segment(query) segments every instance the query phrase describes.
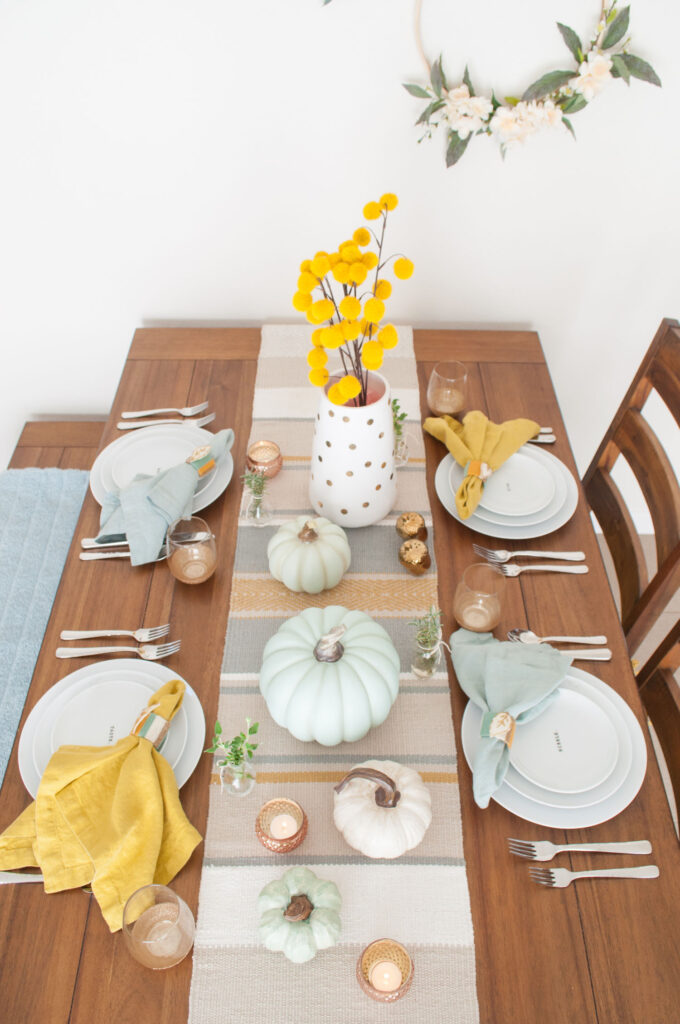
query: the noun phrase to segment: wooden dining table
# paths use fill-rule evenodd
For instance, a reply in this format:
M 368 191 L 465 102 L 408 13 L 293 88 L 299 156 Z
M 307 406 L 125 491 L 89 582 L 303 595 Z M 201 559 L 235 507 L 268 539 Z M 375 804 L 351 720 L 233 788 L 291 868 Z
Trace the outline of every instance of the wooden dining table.
M 680 852 L 617 614 L 582 491 L 574 517 L 557 532 L 532 542 L 532 547 L 585 551 L 589 575 L 526 574 L 508 582 L 503 620 L 495 635 L 504 638 L 507 628 L 529 626 L 539 634 L 606 634 L 613 659 L 587 667 L 626 700 L 640 720 L 648 745 L 648 768 L 641 790 L 629 806 L 610 821 L 589 829 L 565 831 L 527 824 L 493 802 L 483 811 L 473 801 L 471 773 L 461 752 L 460 724 L 466 701 L 449 664 L 451 707 L 457 744 L 465 854 L 475 939 L 477 987 L 481 1021 L 491 1024 L 629 1024 L 669 1024 L 680 1019 Z M 80 538 L 97 534 L 99 507 L 90 493 L 85 499 L 32 680 L 18 734 L 35 701 L 69 672 L 93 661 L 63 662 L 54 658 L 60 630 L 171 624 L 171 635 L 182 640 L 181 651 L 166 662 L 191 683 L 202 703 L 209 729 L 215 720 L 224 640 L 260 336 L 257 328 L 148 328 L 135 332 L 107 424 L 28 424 L 11 464 L 89 468 L 97 451 L 121 435 L 116 426 L 123 410 L 192 405 L 207 399 L 217 416 L 212 428 L 231 427 L 236 432 L 234 476 L 225 493 L 202 513 L 215 534 L 220 559 L 214 578 L 196 588 L 176 583 L 163 562 L 135 569 L 122 562 L 79 561 Z M 0 890 L 0 1019 L 9 1024 L 127 1024 L 186 1024 L 192 966 L 190 957 L 172 970 L 151 972 L 130 958 L 120 933 L 111 935 L 91 894 L 79 889 L 46 896 L 40 885 L 1 885 Z M 469 368 L 469 407 L 483 409 L 495 422 L 524 415 L 553 428 L 557 440 L 550 450 L 578 475 L 539 337 L 531 331 L 415 330 L 414 335 L 422 409 L 429 374 L 438 360 L 460 360 Z M 565 889 L 544 889 L 530 882 L 526 862 L 508 854 L 508 836 L 562 843 L 649 839 L 654 850 L 650 858 L 580 854 L 562 855 L 557 864 L 575 869 L 656 862 L 661 876 L 655 881 L 583 880 Z M 428 436 L 425 445 L 445 636 L 455 627 L 451 611 L 453 593 L 464 568 L 476 559 L 471 542 L 488 542 L 457 522 L 442 508 L 433 486 L 435 470 L 445 450 Z M 212 759 L 205 755 L 180 794 L 188 818 L 205 834 Z M 17 764 L 16 741 L 0 794 L 0 829 L 9 825 L 30 801 Z M 197 911 L 202 855 L 201 845 L 171 885 Z M 411 993 L 414 1023 L 419 1021 L 416 986 Z M 269 1012 L 261 1020 L 278 1024 Z

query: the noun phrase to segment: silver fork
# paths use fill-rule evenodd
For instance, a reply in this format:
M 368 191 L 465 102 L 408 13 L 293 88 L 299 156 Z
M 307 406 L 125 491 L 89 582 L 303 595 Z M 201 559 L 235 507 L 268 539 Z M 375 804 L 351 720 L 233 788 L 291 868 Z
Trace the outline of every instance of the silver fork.
M 69 641 L 105 637 L 129 636 L 141 643 L 157 640 L 169 634 L 170 628 L 170 623 L 161 626 L 137 629 L 133 631 L 119 630 L 90 630 L 82 631 L 62 630 L 59 639 Z
M 192 425 L 196 427 L 202 427 L 212 422 L 216 416 L 215 412 L 198 419 L 181 419 L 183 420 L 174 419 L 137 420 L 129 422 L 123 421 L 119 421 L 117 425 L 117 429 L 122 430 L 127 430 L 141 428 L 149 426 L 178 424 L 187 425 Z
M 131 554 L 129 550 L 111 550 L 97 551 L 89 549 L 79 551 L 79 559 L 87 561 L 92 560 L 131 559 Z M 161 548 L 157 558 L 153 561 L 158 562 L 167 559 L 168 555 L 167 546 L 165 543 Z
M 568 552 L 525 550 L 521 550 L 511 551 L 502 549 L 498 550 L 489 549 L 475 543 L 473 543 L 473 552 L 488 560 L 498 564 L 506 562 L 515 557 L 535 557 L 560 559 L 568 561 L 584 561 L 586 556 L 583 551 Z
M 158 414 L 173 413 L 177 413 L 184 417 L 189 417 L 204 411 L 208 406 L 209 402 L 205 401 L 201 403 L 193 406 L 180 408 L 166 408 L 150 409 L 139 411 L 125 411 L 121 413 L 121 419 L 132 419 L 141 418 Z
M 132 653 L 146 660 L 154 661 L 162 659 L 178 652 L 181 645 L 181 640 L 158 645 L 142 644 L 138 647 L 115 646 L 105 647 L 57 648 L 56 656 L 63 659 L 120 653 Z
M 530 867 L 529 871 L 532 881 L 544 886 L 563 888 L 569 885 L 573 880 L 583 878 L 659 878 L 659 868 L 655 865 L 647 865 L 642 867 L 622 868 L 617 868 L 574 872 L 561 868 L 550 869 L 534 867 Z
M 506 577 L 517 577 L 522 573 L 527 571 L 534 572 L 553 572 L 558 573 L 581 574 L 589 573 L 588 566 L 583 565 L 573 566 L 537 565 L 531 565 L 521 566 L 514 564 L 504 564 L 498 564 L 501 571 Z
M 567 844 L 558 845 L 548 841 L 527 841 L 511 838 L 507 838 L 509 852 L 517 856 L 536 861 L 549 861 L 560 852 L 589 852 L 624 853 L 640 855 L 652 853 L 652 846 L 649 841 L 640 841 L 601 843 Z
M 508 631 L 507 637 L 510 642 L 528 645 L 533 645 L 552 642 L 563 642 L 595 645 L 602 644 L 606 644 L 607 640 L 606 635 L 583 636 L 549 636 L 539 637 L 532 631 L 519 628 L 515 628 Z

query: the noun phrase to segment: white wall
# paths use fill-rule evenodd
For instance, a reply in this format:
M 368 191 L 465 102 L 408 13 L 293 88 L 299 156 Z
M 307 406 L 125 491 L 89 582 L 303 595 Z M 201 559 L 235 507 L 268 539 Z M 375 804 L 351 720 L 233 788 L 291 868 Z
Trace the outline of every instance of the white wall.
M 107 414 L 135 326 L 158 323 L 254 324 L 297 317 L 289 304 L 300 259 L 320 248 L 330 248 L 361 222 L 362 205 L 387 190 L 398 192 L 401 203 L 390 224 L 390 242 L 414 258 L 417 274 L 394 291 L 390 317 L 417 325 L 526 327 L 539 330 L 578 461 L 584 467 L 662 317 L 677 315 L 678 131 L 677 40 L 680 36 L 680 7 L 656 0 L 635 0 L 631 18 L 632 49 L 653 63 L 665 87 L 615 82 L 589 108 L 573 117 L 578 143 L 564 132 L 537 137 L 502 161 L 490 139 L 475 139 L 458 167 L 445 171 L 442 140 L 416 145 L 419 105 L 400 86 L 423 75 L 412 32 L 413 0 L 289 0 L 59 0 L 2 0 L 0 7 L 0 333 L 3 349 L 0 464 L 6 463 L 25 419 L 48 414 Z M 431 57 L 441 51 L 452 79 L 468 61 L 476 88 L 516 94 L 540 73 L 571 59 L 553 23 L 564 20 L 586 38 L 600 10 L 597 0 L 525 0 L 515 4 L 424 0 L 424 44 Z

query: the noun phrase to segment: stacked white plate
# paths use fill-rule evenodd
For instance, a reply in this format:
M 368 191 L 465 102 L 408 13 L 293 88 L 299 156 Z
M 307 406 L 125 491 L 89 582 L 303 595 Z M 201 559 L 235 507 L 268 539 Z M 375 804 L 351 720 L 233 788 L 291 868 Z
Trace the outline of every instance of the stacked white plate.
M 18 760 L 21 776 L 30 794 L 36 796 L 40 780 L 51 756 L 61 745 L 111 746 L 129 733 L 149 699 L 165 682 L 182 677 L 161 664 L 130 659 L 112 659 L 88 666 L 69 674 L 49 689 L 33 708 L 26 721 L 19 741 Z M 205 719 L 199 699 L 189 684 L 184 680 L 186 688 L 182 705 L 172 720 L 161 751 L 172 767 L 179 787 L 187 781 L 199 761 L 205 742 Z
M 215 434 L 188 424 L 169 424 L 136 429 L 117 439 L 100 452 L 93 465 L 90 476 L 90 487 L 93 495 L 101 506 L 107 492 L 116 492 L 130 483 L 137 474 L 154 475 L 184 461 L 198 447 L 212 444 Z M 200 479 L 194 496 L 193 511 L 197 512 L 212 503 L 227 488 L 233 473 L 233 459 L 228 451 L 219 460 L 213 470 Z
M 510 763 L 504 783 L 492 797 L 496 802 L 523 819 L 541 825 L 562 828 L 585 828 L 609 820 L 623 810 L 635 797 L 643 781 L 646 769 L 646 743 L 641 727 L 629 706 L 612 688 L 591 674 L 571 667 L 554 701 L 539 717 L 516 728 L 514 741 L 510 751 Z M 462 743 L 468 764 L 472 767 L 480 742 L 481 709 L 469 701 L 462 720 Z
M 449 455 L 442 460 L 436 472 L 435 487 L 438 497 L 448 512 L 460 522 L 479 533 L 492 537 L 511 539 L 528 539 L 546 535 L 563 526 L 573 516 L 578 500 L 578 487 L 571 473 L 563 463 L 550 453 L 527 443 L 486 480 L 480 502 L 474 513 L 465 520 L 460 519 L 455 505 L 455 496 L 464 478 L 464 469 Z

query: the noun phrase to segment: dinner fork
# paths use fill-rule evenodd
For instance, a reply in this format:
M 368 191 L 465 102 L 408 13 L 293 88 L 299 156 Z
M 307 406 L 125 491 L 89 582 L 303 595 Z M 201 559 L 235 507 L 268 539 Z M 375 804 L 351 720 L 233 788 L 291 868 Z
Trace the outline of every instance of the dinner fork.
M 151 426 L 180 424 L 185 425 L 192 425 L 196 427 L 202 427 L 212 422 L 216 417 L 216 413 L 212 413 L 204 417 L 196 419 L 181 419 L 183 420 L 174 419 L 139 420 L 128 422 L 118 422 L 117 429 L 122 430 L 129 430 Z
M 549 841 L 527 841 L 511 838 L 507 838 L 509 852 L 519 857 L 537 861 L 549 861 L 560 852 L 589 852 L 624 853 L 640 855 L 652 853 L 652 846 L 649 841 L 613 842 L 609 843 L 555 844 Z
M 511 551 L 502 549 L 498 550 L 487 548 L 473 542 L 473 551 L 480 556 L 492 562 L 500 564 L 506 562 L 515 557 L 535 557 L 561 559 L 568 561 L 584 561 L 586 556 L 584 552 L 580 551 L 569 552 L 526 550 L 521 550 Z
M 517 577 L 522 573 L 527 571 L 534 572 L 553 572 L 558 573 L 581 574 L 589 573 L 588 566 L 583 565 L 571 566 L 541 565 L 529 565 L 521 566 L 514 564 L 508 564 L 504 563 L 497 566 L 506 577 Z
M 64 659 L 125 652 L 135 654 L 145 660 L 153 661 L 162 659 L 178 652 L 181 645 L 181 640 L 158 645 L 142 644 L 137 647 L 116 646 L 106 647 L 57 648 L 56 657 Z
M 93 630 L 79 631 L 63 630 L 60 634 L 60 640 L 79 640 L 103 637 L 129 636 L 141 643 L 157 640 L 169 634 L 170 628 L 170 623 L 161 626 L 137 629 L 133 631 L 117 630 Z
M 515 628 L 507 631 L 507 637 L 510 642 L 528 645 L 533 645 L 552 642 L 588 644 L 593 645 L 606 644 L 607 640 L 606 635 L 583 636 L 549 636 L 539 637 L 533 631 L 519 628 Z
M 209 402 L 205 401 L 201 403 L 193 406 L 178 408 L 164 408 L 150 409 L 139 411 L 125 411 L 121 413 L 121 419 L 132 419 L 141 418 L 158 414 L 173 413 L 177 413 L 184 417 L 189 417 L 204 411 L 208 406 Z
M 534 867 L 530 867 L 529 871 L 532 881 L 544 886 L 563 888 L 567 886 L 574 880 L 582 878 L 659 878 L 659 868 L 655 865 L 646 865 L 646 866 L 626 868 L 615 868 L 574 872 L 561 868 L 555 868 L 551 869 Z

